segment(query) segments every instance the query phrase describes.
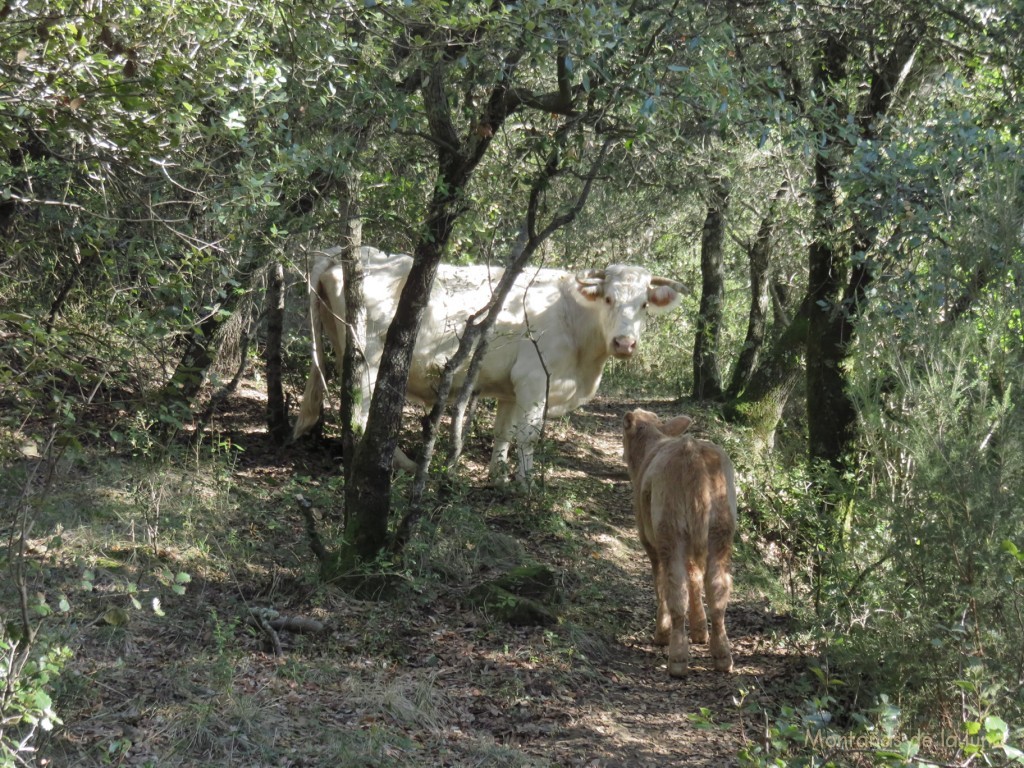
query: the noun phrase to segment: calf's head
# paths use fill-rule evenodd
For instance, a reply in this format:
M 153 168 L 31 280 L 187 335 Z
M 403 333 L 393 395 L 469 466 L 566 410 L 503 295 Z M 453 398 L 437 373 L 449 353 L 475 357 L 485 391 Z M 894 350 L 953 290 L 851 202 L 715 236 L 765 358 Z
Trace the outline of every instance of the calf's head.
M 585 306 L 599 315 L 606 355 L 628 360 L 634 354 L 648 314 L 658 314 L 670 311 L 680 303 L 683 284 L 666 278 L 653 277 L 645 268 L 614 264 L 602 270 L 587 270 L 577 274 L 577 295 Z
M 683 414 L 663 422 L 655 413 L 638 408 L 625 414 L 623 422 L 623 457 L 632 476 L 639 468 L 652 445 L 664 438 L 676 437 L 685 433 L 692 424 L 692 418 Z

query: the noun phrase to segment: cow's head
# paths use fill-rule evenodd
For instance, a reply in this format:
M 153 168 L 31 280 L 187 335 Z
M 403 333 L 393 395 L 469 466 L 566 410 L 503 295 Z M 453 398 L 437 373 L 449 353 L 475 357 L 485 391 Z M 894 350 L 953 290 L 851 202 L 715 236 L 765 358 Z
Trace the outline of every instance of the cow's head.
M 594 310 L 601 313 L 601 323 L 608 354 L 617 358 L 627 359 L 633 356 L 648 313 L 659 314 L 673 309 L 680 302 L 683 284 L 666 278 L 652 277 L 649 271 L 640 267 L 614 264 L 602 270 L 585 270 L 576 275 L 577 295 Z

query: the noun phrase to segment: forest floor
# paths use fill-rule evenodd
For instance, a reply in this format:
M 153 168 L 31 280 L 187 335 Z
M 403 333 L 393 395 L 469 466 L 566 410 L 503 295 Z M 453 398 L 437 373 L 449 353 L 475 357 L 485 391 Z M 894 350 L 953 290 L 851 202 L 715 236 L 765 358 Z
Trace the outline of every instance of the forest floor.
M 649 565 L 634 531 L 629 482 L 621 459 L 621 413 L 638 404 L 672 416 L 684 409 L 667 402 L 597 400 L 568 418 L 548 425 L 543 489 L 529 498 L 483 488 L 482 473 L 489 439 L 485 433 L 471 437 L 461 490 L 418 530 L 396 570 L 401 586 L 375 600 L 361 600 L 319 582 L 296 497 L 303 496 L 328 520 L 338 481 L 335 460 L 307 446 L 283 451 L 270 445 L 262 429 L 263 395 L 253 386 L 242 388 L 211 425 L 208 447 L 176 461 L 106 456 L 52 463 L 30 543 L 36 578 L 52 604 L 63 594 L 71 606 L 47 620 L 47 636 L 63 641 L 74 653 L 56 686 L 55 707 L 63 722 L 43 743 L 37 764 L 53 766 L 731 766 L 764 737 L 764 713 L 804 698 L 809 684 L 805 660 L 789 635 L 790 623 L 747 578 L 755 548 L 741 541 L 734 569 L 736 588 L 726 616 L 736 668 L 730 676 L 712 670 L 707 646 L 698 646 L 686 679 L 668 678 L 664 650 L 651 644 L 655 607 Z M 521 562 L 544 564 L 557 572 L 565 599 L 556 626 L 509 627 L 472 608 L 465 595 L 474 584 Z M 324 623 L 321 633 L 280 633 L 281 655 L 245 619 L 253 605 Z

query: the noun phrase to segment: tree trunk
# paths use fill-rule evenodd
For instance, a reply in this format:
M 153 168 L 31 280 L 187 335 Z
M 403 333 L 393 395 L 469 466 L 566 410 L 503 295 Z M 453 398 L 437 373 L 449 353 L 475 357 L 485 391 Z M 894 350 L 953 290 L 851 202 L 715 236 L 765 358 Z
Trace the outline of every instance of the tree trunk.
M 725 294 L 724 249 L 725 231 L 729 197 L 729 179 L 717 178 L 712 180 L 708 209 L 703 229 L 701 255 L 702 290 L 693 356 L 693 396 L 698 399 L 720 399 L 722 395 L 722 384 L 718 361 L 718 349 Z
M 358 436 L 354 433 L 353 420 L 361 390 L 359 383 L 365 369 L 366 323 L 366 309 L 363 291 L 364 271 L 359 252 L 362 242 L 362 232 L 356 200 L 350 185 L 345 183 L 345 194 L 348 210 L 347 228 L 341 261 L 344 284 L 346 340 L 342 356 L 341 411 L 343 463 L 346 482 L 351 480 Z
M 426 221 L 414 252 L 413 263 L 388 332 L 371 401 L 366 431 L 356 453 L 350 482 L 346 485 L 345 501 L 348 512 L 344 546 L 337 558 L 337 568 L 373 559 L 385 547 L 390 514 L 391 467 L 400 425 L 413 349 L 440 260 L 456 220 L 465 207 L 464 188 L 510 114 L 528 105 L 548 112 L 576 115 L 577 106 L 571 83 L 568 51 L 561 46 L 555 55 L 557 90 L 549 94 L 531 94 L 511 86 L 509 78 L 524 51 L 519 47 L 510 52 L 503 66 L 503 75 L 480 106 L 474 128 L 461 137 L 453 122 L 452 107 L 457 100 L 448 93 L 448 68 L 459 48 L 449 47 L 450 58 L 443 56 L 426 69 L 413 73 L 402 87 L 419 89 L 432 145 L 436 148 L 437 172 L 433 195 L 428 205 Z
M 238 290 L 238 283 L 248 285 L 252 274 L 258 263 L 258 258 L 255 254 L 235 273 L 238 277 L 220 290 L 212 307 L 207 307 L 208 316 L 188 333 L 186 348 L 171 378 L 165 385 L 161 394 L 168 405 L 180 411 L 175 417 L 185 418 L 206 379 L 207 374 L 215 359 L 215 349 L 218 333 L 232 316 L 246 292 Z
M 732 374 L 726 394 L 728 400 L 736 400 L 747 386 L 757 366 L 765 338 L 770 297 L 769 290 L 770 267 L 777 205 L 788 189 L 788 184 L 784 183 L 773 197 L 758 230 L 754 243 L 747 248 L 749 263 L 750 285 L 750 304 L 746 337 Z
M 432 206 L 438 211 L 429 225 L 430 237 L 423 238 L 417 246 L 412 267 L 400 298 L 395 316 L 388 330 L 375 388 L 373 392 L 366 431 L 355 455 L 350 481 L 346 486 L 347 525 L 345 538 L 352 558 L 343 555 L 343 562 L 371 560 L 385 547 L 390 513 L 391 469 L 400 429 L 411 358 L 423 313 L 427 304 L 444 245 L 448 240 L 454 220 L 449 200 L 439 199 Z
M 179 411 L 174 417 L 184 419 L 193 401 L 201 389 L 208 370 L 214 361 L 213 348 L 217 331 L 223 326 L 225 319 L 219 319 L 214 312 L 197 327 L 192 330 L 187 337 L 186 348 L 171 378 L 164 387 L 162 393 L 166 403 Z
M 815 70 L 815 90 L 826 95 L 815 160 L 814 201 L 815 239 L 809 250 L 809 295 L 813 302 L 809 319 L 807 361 L 809 454 L 812 462 L 822 462 L 841 469 L 856 435 L 856 408 L 846 388 L 845 365 L 866 294 L 873 277 L 868 261 L 852 259 L 855 253 L 866 253 L 878 233 L 854 221 L 854 236 L 843 245 L 837 208 L 837 174 L 850 148 L 841 138 L 845 130 L 844 115 L 850 110 L 834 94 L 844 86 L 849 48 L 835 36 L 826 41 Z M 874 141 L 882 119 L 889 110 L 898 87 L 909 76 L 923 32 L 919 25 L 910 23 L 873 70 L 867 97 L 854 117 L 861 138 Z
M 275 262 L 268 272 L 268 280 L 266 306 L 267 318 L 267 334 L 265 360 L 268 399 L 267 406 L 267 425 L 269 434 L 275 444 L 283 445 L 289 437 L 288 411 L 282 384 L 282 341 L 285 304 L 285 280 L 284 267 L 281 262 Z
M 418 76 L 425 115 L 437 153 L 437 182 L 427 210 L 426 224 L 414 252 L 413 263 L 400 297 L 395 315 L 387 333 L 370 407 L 366 431 L 355 456 L 351 480 L 346 486 L 346 507 L 349 511 L 345 537 L 345 547 L 339 555 L 339 566 L 373 559 L 386 545 L 390 512 L 391 468 L 401 422 L 411 360 L 422 317 L 427 305 L 438 266 L 456 220 L 463 208 L 463 195 L 466 184 L 509 114 L 522 104 L 517 97 L 513 97 L 504 83 L 495 88 L 483 109 L 478 125 L 486 127 L 460 138 L 453 122 L 447 84 L 447 64 L 443 60 Z
M 758 364 L 742 392 L 726 404 L 723 412 L 728 421 L 750 427 L 755 448 L 759 452 L 774 447 L 775 433 L 789 398 L 800 381 L 807 341 L 809 301 L 805 300 L 794 317 L 785 328 L 775 336 L 761 356 Z

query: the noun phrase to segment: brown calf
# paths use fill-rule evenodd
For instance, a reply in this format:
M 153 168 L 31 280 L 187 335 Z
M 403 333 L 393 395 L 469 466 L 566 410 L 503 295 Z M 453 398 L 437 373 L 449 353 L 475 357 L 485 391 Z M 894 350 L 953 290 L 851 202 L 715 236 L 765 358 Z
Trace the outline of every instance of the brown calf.
M 708 642 L 708 625 L 701 595 L 702 577 L 711 618 L 710 649 L 715 669 L 729 673 L 733 665 L 724 619 L 732 584 L 730 564 L 736 521 L 736 501 L 733 463 L 718 445 L 683 435 L 693 420 L 682 415 L 663 423 L 656 414 L 638 408 L 624 417 L 624 454 L 633 487 L 634 507 L 640 539 L 651 560 L 658 606 L 654 643 L 668 646 L 668 671 L 673 678 L 686 675 L 690 648 L 684 629 L 688 612 L 690 642 Z

